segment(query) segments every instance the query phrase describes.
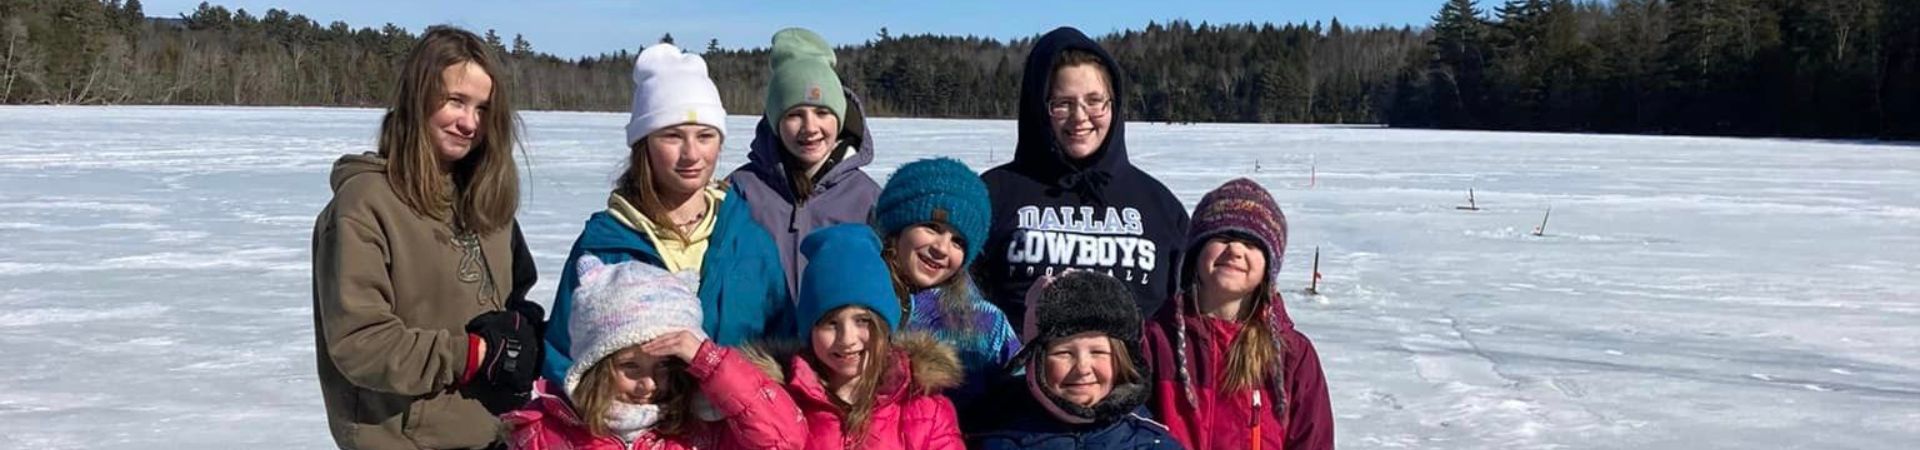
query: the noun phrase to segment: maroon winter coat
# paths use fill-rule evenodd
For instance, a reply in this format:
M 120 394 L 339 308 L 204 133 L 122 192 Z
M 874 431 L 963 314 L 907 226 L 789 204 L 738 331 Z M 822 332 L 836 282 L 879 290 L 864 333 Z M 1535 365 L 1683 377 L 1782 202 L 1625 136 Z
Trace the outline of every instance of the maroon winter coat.
M 1146 325 L 1147 359 L 1154 378 L 1155 397 L 1150 406 L 1176 439 L 1193 449 L 1252 449 L 1252 433 L 1256 426 L 1260 431 L 1260 450 L 1330 450 L 1334 448 L 1334 428 L 1327 388 L 1317 353 L 1310 339 L 1296 330 L 1279 295 L 1274 293 L 1269 314 L 1275 315 L 1282 355 L 1281 379 L 1260 383 L 1260 407 L 1254 407 L 1254 391 L 1220 392 L 1231 343 L 1241 327 L 1235 322 L 1196 315 L 1183 294 Z

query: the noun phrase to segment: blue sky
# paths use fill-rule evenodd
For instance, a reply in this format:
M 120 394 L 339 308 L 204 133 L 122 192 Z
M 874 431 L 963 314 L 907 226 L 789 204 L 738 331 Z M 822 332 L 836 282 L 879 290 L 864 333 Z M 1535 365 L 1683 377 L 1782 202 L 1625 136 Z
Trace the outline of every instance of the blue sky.
M 764 47 L 776 30 L 791 26 L 810 27 L 838 45 L 859 43 L 873 38 L 883 25 L 894 35 L 926 33 L 981 36 L 1005 39 L 1037 35 L 1060 25 L 1072 25 L 1094 35 L 1131 28 L 1138 29 L 1150 21 L 1184 19 L 1198 23 L 1272 22 L 1278 23 L 1324 21 L 1337 16 L 1345 25 L 1424 25 L 1444 0 L 1324 0 L 1168 1 L 1116 0 L 1097 2 L 1073 1 L 890 1 L 810 0 L 786 1 L 704 0 L 654 1 L 610 0 L 476 0 L 458 1 L 350 0 L 226 0 L 212 2 L 233 9 L 244 8 L 257 17 L 272 7 L 306 15 L 324 25 L 339 19 L 356 27 L 379 26 L 391 22 L 417 32 L 430 24 L 449 23 L 480 32 L 492 28 L 508 39 L 515 33 L 522 34 L 539 50 L 568 58 L 648 45 L 670 31 L 681 45 L 701 50 L 710 38 L 729 48 Z M 192 11 L 202 0 L 142 0 L 149 16 L 172 17 Z

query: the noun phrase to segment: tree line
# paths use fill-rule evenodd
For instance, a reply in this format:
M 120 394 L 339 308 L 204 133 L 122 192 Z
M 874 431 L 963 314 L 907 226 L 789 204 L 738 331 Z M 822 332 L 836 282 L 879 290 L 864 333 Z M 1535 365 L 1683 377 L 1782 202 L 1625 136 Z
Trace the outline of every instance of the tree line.
M 1570 0 L 1510 0 L 1486 12 L 1473 0 L 1447 0 L 1433 19 L 1427 46 L 1409 55 L 1388 121 L 1397 126 L 1651 133 L 1920 138 L 1920 2 L 1909 0 L 1617 0 L 1609 2 L 1578 2 Z
M 1338 21 L 1286 24 L 1196 24 L 1178 19 L 1098 37 L 1124 66 L 1130 97 L 1124 106 L 1134 120 L 1179 122 L 1383 123 L 1399 127 L 1841 137 L 1920 138 L 1920 3 L 1909 0 L 1510 0 L 1486 9 L 1473 0 L 1443 0 L 1429 27 L 1347 26 Z M 270 9 L 259 15 L 207 3 L 175 18 L 147 17 L 139 0 L 0 0 L 0 104 L 169 104 L 382 106 L 393 87 L 395 66 L 416 39 L 414 32 L 390 23 L 378 28 L 319 22 L 286 10 Z M 878 116 L 1010 118 L 1016 115 L 1020 73 L 1033 37 L 1006 40 L 969 36 L 895 35 L 883 27 L 867 42 L 840 43 L 838 69 L 843 79 Z M 502 56 L 522 108 L 619 112 L 629 106 L 631 61 L 643 43 L 595 56 L 565 58 L 538 51 L 524 38 L 478 29 Z M 758 114 L 767 78 L 765 44 L 730 47 L 711 41 L 678 45 L 704 55 L 731 113 Z

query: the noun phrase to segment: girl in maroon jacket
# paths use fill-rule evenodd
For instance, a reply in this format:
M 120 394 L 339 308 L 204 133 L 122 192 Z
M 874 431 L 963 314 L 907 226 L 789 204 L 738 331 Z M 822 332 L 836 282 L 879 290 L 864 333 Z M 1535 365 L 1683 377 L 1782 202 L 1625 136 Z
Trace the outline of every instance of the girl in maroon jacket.
M 1180 292 L 1147 326 L 1150 360 L 1155 376 L 1154 412 L 1170 427 L 1173 436 L 1189 449 L 1240 448 L 1259 450 L 1318 450 L 1334 448 L 1333 424 L 1323 371 L 1311 341 L 1295 329 L 1273 284 L 1284 255 L 1287 227 L 1284 215 L 1263 187 L 1247 179 L 1235 179 L 1206 194 L 1194 212 L 1186 248 L 1191 249 L 1179 273 L 1183 275 Z

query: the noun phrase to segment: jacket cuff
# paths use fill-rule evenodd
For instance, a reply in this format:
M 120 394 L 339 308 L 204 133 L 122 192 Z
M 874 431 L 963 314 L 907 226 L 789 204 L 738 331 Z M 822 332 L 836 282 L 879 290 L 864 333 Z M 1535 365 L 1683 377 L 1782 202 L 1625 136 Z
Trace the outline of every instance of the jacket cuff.
M 705 380 L 718 370 L 726 349 L 716 344 L 711 339 L 701 343 L 700 349 L 696 353 L 694 360 L 689 362 L 688 372 L 697 379 Z
M 478 336 L 471 334 L 467 334 L 467 353 L 465 365 L 465 369 L 457 383 L 456 386 L 465 386 L 477 375 L 479 367 L 482 363 L 484 359 L 484 352 L 482 348 L 484 341 Z

